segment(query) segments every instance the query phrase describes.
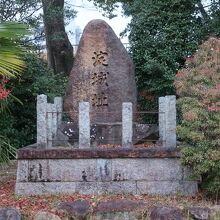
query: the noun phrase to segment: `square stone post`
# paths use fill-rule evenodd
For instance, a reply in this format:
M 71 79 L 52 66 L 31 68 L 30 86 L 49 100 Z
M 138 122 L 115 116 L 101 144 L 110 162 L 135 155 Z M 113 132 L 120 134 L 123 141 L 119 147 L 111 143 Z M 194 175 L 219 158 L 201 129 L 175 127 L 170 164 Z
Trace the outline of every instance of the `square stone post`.
M 53 116 L 54 124 L 54 135 L 53 139 L 55 141 L 53 141 L 54 143 L 53 144 L 54 146 L 59 144 L 59 131 L 58 131 L 60 127 L 62 122 L 63 106 L 63 102 L 62 97 L 56 97 L 55 96 L 54 101 L 55 112 Z
M 122 105 L 122 146 L 125 147 L 131 147 L 133 146 L 132 142 L 133 130 L 133 118 L 132 103 L 128 102 L 124 102 Z
M 38 146 L 45 147 L 47 146 L 47 96 L 42 94 L 37 96 L 37 142 Z
M 165 137 L 166 133 L 165 132 L 165 97 L 159 97 L 159 140 L 163 145 L 164 147 L 165 143 Z
M 165 147 L 172 148 L 176 148 L 176 96 L 174 95 L 170 95 L 172 96 L 165 96 Z
M 57 117 L 57 127 L 59 128 L 62 122 L 62 116 L 63 102 L 62 97 L 55 97 L 54 99 L 54 103 L 56 107 Z
M 89 148 L 90 146 L 90 122 L 89 107 L 89 103 L 87 102 L 80 102 L 79 105 L 79 148 Z
M 54 130 L 53 125 L 53 104 L 48 103 L 47 106 L 47 146 L 48 148 L 52 147 L 53 137 L 53 128 Z

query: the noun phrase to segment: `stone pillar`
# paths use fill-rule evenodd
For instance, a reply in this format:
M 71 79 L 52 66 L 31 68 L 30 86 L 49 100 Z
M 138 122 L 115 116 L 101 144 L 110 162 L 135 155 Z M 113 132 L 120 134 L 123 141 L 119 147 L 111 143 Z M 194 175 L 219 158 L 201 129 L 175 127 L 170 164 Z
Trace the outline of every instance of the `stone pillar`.
M 37 142 L 38 146 L 45 147 L 47 146 L 47 96 L 42 94 L 37 96 Z
M 53 137 L 53 129 L 54 131 L 53 124 L 53 104 L 48 103 L 47 106 L 47 146 L 48 148 L 52 147 Z
M 176 96 L 174 95 L 170 96 L 165 96 L 165 147 L 171 148 L 175 148 L 176 146 Z
M 56 106 L 55 104 L 51 104 L 52 121 L 52 146 L 56 145 L 55 144 L 54 141 L 56 141 L 57 132 L 58 128 L 57 123 L 57 111 Z
M 59 128 L 62 122 L 62 116 L 63 102 L 62 97 L 55 97 L 54 99 L 54 103 L 56 107 L 57 117 L 57 125 Z
M 133 128 L 133 118 L 132 103 L 128 102 L 124 102 L 122 105 L 122 146 L 125 147 L 132 147 L 133 143 L 132 145 Z
M 89 107 L 89 103 L 87 102 L 80 102 L 79 105 L 79 148 L 89 148 L 90 146 L 90 122 Z
M 62 117 L 63 111 L 62 113 L 63 107 L 63 102 L 62 97 L 55 97 L 54 100 L 55 111 L 54 118 L 54 122 L 56 125 L 54 132 L 55 132 L 54 134 L 53 143 L 54 141 L 53 145 L 59 145 L 60 141 L 59 142 L 60 136 L 60 135 L 59 131 L 58 131 L 61 125 L 62 121 Z
M 163 145 L 164 147 L 165 143 L 165 97 L 159 97 L 159 138 L 160 136 L 159 140 Z

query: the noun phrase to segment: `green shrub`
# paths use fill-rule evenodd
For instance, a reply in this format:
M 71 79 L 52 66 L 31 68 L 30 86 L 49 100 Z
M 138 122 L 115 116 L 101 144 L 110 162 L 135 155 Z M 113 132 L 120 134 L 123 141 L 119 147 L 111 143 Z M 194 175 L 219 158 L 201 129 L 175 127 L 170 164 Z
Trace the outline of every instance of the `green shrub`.
M 1 134 L 10 139 L 11 145 L 17 148 L 31 144 L 36 142 L 36 98 L 38 94 L 46 94 L 51 102 L 55 96 L 62 96 L 65 90 L 65 86 L 67 81 L 66 77 L 58 74 L 54 75 L 53 72 L 46 67 L 46 63 L 35 54 L 27 54 L 24 59 L 27 66 L 25 71 L 19 79 L 15 79 L 10 81 L 10 86 L 12 89 L 12 94 L 18 99 L 22 102 L 22 104 L 12 98 L 8 98 L 8 102 L 7 106 L 9 110 L 4 112 L 0 114 L 0 128 Z
M 15 158 L 16 154 L 16 148 L 13 147 L 10 143 L 7 137 L 5 137 L 1 135 L 0 136 L 0 165 L 6 163 L 8 163 L 10 160 Z
M 185 165 L 191 166 L 196 177 L 202 176 L 202 181 L 201 185 L 209 194 L 217 196 L 220 190 L 220 66 L 220 40 L 212 37 L 211 37 L 201 45 L 195 55 L 187 60 L 183 69 L 179 70 L 176 76 L 175 85 L 179 97 L 177 104 L 181 119 L 177 129 L 178 136 L 186 147 L 183 151 L 183 156 L 182 160 Z

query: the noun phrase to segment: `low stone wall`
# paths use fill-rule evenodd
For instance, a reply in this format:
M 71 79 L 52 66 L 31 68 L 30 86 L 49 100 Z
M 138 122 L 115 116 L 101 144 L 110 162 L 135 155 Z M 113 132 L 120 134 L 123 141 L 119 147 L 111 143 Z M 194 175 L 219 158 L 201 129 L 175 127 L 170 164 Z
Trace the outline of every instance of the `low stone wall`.
M 46 194 L 71 193 L 94 194 L 112 193 L 123 194 L 127 193 L 132 194 L 174 194 L 178 192 L 188 195 L 194 195 L 197 191 L 197 183 L 189 180 L 190 170 L 181 166 L 179 161 L 180 153 L 178 149 L 155 148 L 137 149 L 71 149 L 61 148 L 51 149 L 29 148 L 27 147 L 19 150 L 17 155 L 18 165 L 16 187 L 16 194 L 21 195 L 31 194 L 35 195 Z

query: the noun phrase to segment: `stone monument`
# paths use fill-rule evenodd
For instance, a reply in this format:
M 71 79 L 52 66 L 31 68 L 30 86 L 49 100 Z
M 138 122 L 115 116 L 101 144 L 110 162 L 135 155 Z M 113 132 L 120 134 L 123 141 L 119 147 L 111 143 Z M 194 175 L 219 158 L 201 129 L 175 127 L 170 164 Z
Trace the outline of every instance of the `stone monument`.
M 78 136 L 79 143 L 77 148 L 65 144 L 57 145 L 58 136 L 64 119 L 61 97 L 56 97 L 53 104 L 47 102 L 47 96 L 42 94 L 37 97 L 37 143 L 18 150 L 17 156 L 18 162 L 17 175 L 15 191 L 17 195 L 34 195 L 68 193 L 78 193 L 94 195 L 110 193 L 123 194 L 150 194 L 169 195 L 179 193 L 186 195 L 194 195 L 197 191 L 197 182 L 189 180 L 191 173 L 189 168 L 181 166 L 179 159 L 181 155 L 180 148 L 176 148 L 176 96 L 161 97 L 159 101 L 159 128 L 160 138 L 163 144 L 151 147 L 137 148 L 133 146 L 136 134 L 137 139 L 141 139 L 149 133 L 149 129 L 143 125 L 134 122 L 132 108 L 136 112 L 136 87 L 134 77 L 134 69 L 131 59 L 123 46 L 112 30 L 104 21 L 94 20 L 87 25 L 84 31 L 75 60 L 65 98 L 65 108 L 74 123 L 78 123 L 78 134 L 72 133 L 68 136 Z M 105 148 L 91 147 L 91 129 L 95 124 L 98 128 L 94 136 L 98 134 L 114 145 L 116 139 L 123 147 L 111 147 Z M 138 127 L 142 132 L 146 128 L 146 132 L 134 134 Z M 73 127 L 66 127 L 71 131 Z
M 116 123 L 121 122 L 121 111 L 123 102 L 131 102 L 133 105 L 133 110 L 136 111 L 136 96 L 137 96 L 135 79 L 134 76 L 134 65 L 129 55 L 123 45 L 109 25 L 105 21 L 97 19 L 88 23 L 83 32 L 74 62 L 64 100 L 64 110 L 68 112 L 74 111 L 78 112 L 79 102 L 85 101 L 90 103 L 91 120 L 91 124 L 95 124 Z M 76 114 L 70 114 L 72 120 L 77 121 L 78 119 Z

